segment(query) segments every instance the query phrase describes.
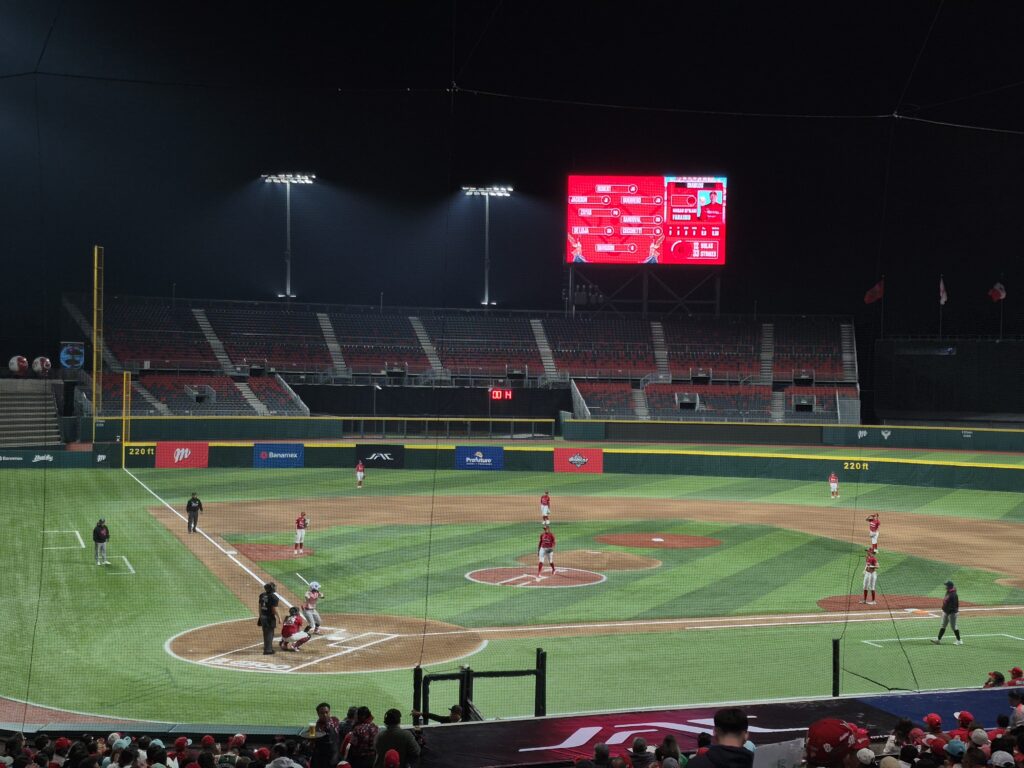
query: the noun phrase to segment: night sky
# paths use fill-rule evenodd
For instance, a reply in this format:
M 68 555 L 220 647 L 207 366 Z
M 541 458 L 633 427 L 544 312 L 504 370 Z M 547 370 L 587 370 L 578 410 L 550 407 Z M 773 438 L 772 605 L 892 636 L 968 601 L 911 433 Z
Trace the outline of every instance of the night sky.
M 886 332 L 936 333 L 940 272 L 949 292 L 944 331 L 997 333 L 998 309 L 985 295 L 996 279 L 1006 283 L 1006 333 L 1023 334 L 1024 80 L 1022 5 L 1009 2 L 750 3 L 746 2 L 538 2 L 211 3 L 185 2 L 109 3 L 0 1 L 0 254 L 6 267 L 0 354 L 54 352 L 60 330 L 59 293 L 89 290 L 91 245 L 106 246 L 108 292 L 179 296 L 269 300 L 283 288 L 284 189 L 258 181 L 264 170 L 314 171 L 320 183 L 293 189 L 293 288 L 301 300 L 377 304 L 456 307 L 478 305 L 482 292 L 483 202 L 458 193 L 463 184 L 507 183 L 517 192 L 492 204 L 492 296 L 502 308 L 562 307 L 565 178 L 568 173 L 726 174 L 729 178 L 729 263 L 722 272 L 722 309 L 728 312 L 853 314 L 862 338 L 878 333 L 878 306 L 864 307 L 863 293 L 886 274 Z M 662 273 L 679 287 L 696 277 L 677 268 Z M 921 122 L 915 119 L 979 126 L 978 130 Z M 603 279 L 610 293 L 618 274 Z

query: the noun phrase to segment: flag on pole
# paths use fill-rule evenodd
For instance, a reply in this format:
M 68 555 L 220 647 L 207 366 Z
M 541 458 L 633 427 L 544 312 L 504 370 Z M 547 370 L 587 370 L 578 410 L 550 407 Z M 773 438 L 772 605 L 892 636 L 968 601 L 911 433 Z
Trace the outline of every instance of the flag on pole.
M 988 295 L 993 302 L 997 302 L 1005 300 L 1007 294 L 1004 285 L 1000 282 L 996 282 L 992 288 L 988 291 Z
M 946 304 L 948 300 L 948 296 L 945 287 L 943 278 L 940 275 L 939 292 L 939 303 L 941 307 Z
M 883 278 L 865 293 L 864 298 L 864 304 L 871 304 L 883 298 L 884 294 L 884 278 Z

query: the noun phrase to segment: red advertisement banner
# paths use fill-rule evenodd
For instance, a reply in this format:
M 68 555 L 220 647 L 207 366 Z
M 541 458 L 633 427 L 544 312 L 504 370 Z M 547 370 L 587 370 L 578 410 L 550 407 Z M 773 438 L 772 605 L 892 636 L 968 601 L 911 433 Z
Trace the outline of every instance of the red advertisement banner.
M 209 447 L 207 442 L 158 442 L 156 446 L 155 468 L 208 468 Z
M 554 472 L 591 473 L 603 473 L 603 449 L 595 448 L 555 448 L 554 453 Z

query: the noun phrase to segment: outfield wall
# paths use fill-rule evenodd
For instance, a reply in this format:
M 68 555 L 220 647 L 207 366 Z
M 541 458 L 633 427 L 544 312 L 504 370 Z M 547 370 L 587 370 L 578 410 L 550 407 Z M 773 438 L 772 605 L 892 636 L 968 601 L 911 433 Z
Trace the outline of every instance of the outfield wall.
M 131 443 L 126 446 L 125 464 L 129 468 L 335 468 L 349 472 L 360 459 L 372 470 L 480 470 L 692 476 L 784 479 L 805 482 L 822 482 L 834 471 L 842 481 L 977 490 L 1018 491 L 1024 482 L 1024 465 L 915 459 L 838 457 L 725 451 L 717 453 L 678 449 L 576 448 L 525 446 L 433 446 L 420 444 L 342 443 L 264 443 L 226 442 L 183 442 Z
M 569 441 L 645 442 L 770 445 L 794 445 L 861 446 L 891 448 L 1024 452 L 1024 430 L 1002 429 L 974 429 L 947 427 L 920 427 L 841 425 L 808 425 L 794 424 L 634 421 L 604 421 L 565 419 L 562 423 L 562 436 Z

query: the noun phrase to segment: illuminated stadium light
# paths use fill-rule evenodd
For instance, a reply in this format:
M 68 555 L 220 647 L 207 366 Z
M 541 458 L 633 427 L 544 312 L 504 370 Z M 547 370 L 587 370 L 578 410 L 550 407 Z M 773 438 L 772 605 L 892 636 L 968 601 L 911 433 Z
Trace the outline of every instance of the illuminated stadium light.
M 483 196 L 485 201 L 485 238 L 484 261 L 484 294 L 481 306 L 494 306 L 495 302 L 491 301 L 489 297 L 489 202 L 491 197 L 509 197 L 514 189 L 510 186 L 487 186 L 483 187 L 465 186 L 461 189 L 466 196 Z
M 273 174 L 262 174 L 261 178 L 267 183 L 304 184 L 313 184 L 317 175 L 310 173 L 275 173 Z
M 286 189 L 286 239 L 285 258 L 286 276 L 284 293 L 277 293 L 277 298 L 293 299 L 297 296 L 292 292 L 290 276 L 291 268 L 291 217 L 290 188 L 292 184 L 313 184 L 316 178 L 316 174 L 301 172 L 286 172 L 280 173 L 260 174 L 265 183 L 284 184 Z

